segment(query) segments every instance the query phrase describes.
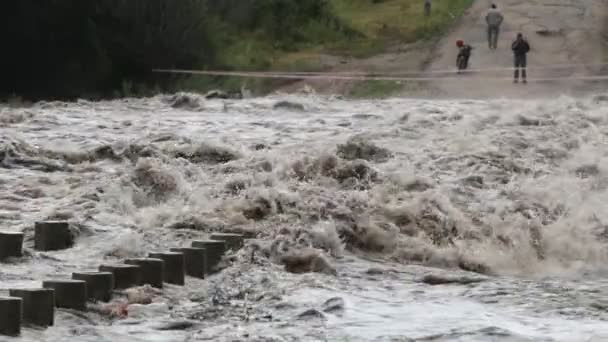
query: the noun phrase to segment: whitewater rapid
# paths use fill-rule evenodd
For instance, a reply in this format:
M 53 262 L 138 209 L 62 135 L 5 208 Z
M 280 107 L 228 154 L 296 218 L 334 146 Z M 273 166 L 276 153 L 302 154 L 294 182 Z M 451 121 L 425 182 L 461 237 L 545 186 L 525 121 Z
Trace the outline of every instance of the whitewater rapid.
M 601 96 L 539 100 L 502 99 L 483 101 L 404 99 L 357 101 L 314 95 L 282 95 L 242 100 L 206 100 L 193 94 L 99 102 L 45 102 L 26 107 L 0 106 L 0 220 L 3 230 L 26 232 L 26 257 L 0 264 L 0 296 L 12 287 L 37 287 L 45 279 L 70 277 L 71 272 L 96 269 L 99 264 L 177 247 L 215 231 L 240 232 L 250 237 L 245 248 L 226 260 L 230 267 L 206 280 L 188 279 L 185 287 L 168 286 L 160 293 L 151 294 L 152 305 L 130 304 L 128 318 L 114 319 L 94 310 L 84 314 L 59 309 L 54 327 L 44 330 L 26 328 L 18 339 L 0 337 L 1 341 L 417 341 L 608 341 L 608 248 L 608 166 L 606 138 L 608 134 L 608 98 Z M 74 249 L 42 253 L 33 250 L 33 223 L 45 219 L 69 220 L 77 237 Z M 281 263 L 286 254 L 313 255 L 323 260 L 323 272 L 297 274 L 287 272 Z

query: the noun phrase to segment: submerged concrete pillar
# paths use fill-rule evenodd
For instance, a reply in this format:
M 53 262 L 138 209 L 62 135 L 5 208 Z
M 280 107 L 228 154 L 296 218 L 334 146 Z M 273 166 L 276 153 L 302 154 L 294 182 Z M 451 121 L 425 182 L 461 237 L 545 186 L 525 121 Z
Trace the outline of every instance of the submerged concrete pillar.
M 139 266 L 141 271 L 140 276 L 140 283 L 143 285 L 148 284 L 154 287 L 159 288 L 163 288 L 164 272 L 164 262 L 162 259 L 146 258 L 141 258 L 137 259 L 129 259 L 125 261 L 126 264 L 135 265 Z
M 135 265 L 126 265 L 123 264 L 119 265 L 102 265 L 98 268 L 100 272 L 108 272 L 113 274 L 114 280 L 114 289 L 125 289 L 136 286 L 140 285 L 141 274 L 141 270 L 139 266 Z
M 15 297 L 0 297 L 0 335 L 11 336 L 19 336 L 21 331 L 22 313 L 22 299 Z
M 7 258 L 12 257 L 22 257 L 22 252 L 23 238 L 24 234 L 15 232 L 0 232 L 0 261 Z
M 164 280 L 166 283 L 178 285 L 185 285 L 185 258 L 183 253 L 177 252 L 166 252 L 164 253 L 150 253 L 149 256 L 151 258 L 159 259 L 163 260 L 164 264 Z
M 52 289 L 55 291 L 55 306 L 59 308 L 63 308 L 86 311 L 87 291 L 86 282 L 78 280 L 49 280 L 43 282 L 43 288 Z
M 22 298 L 22 315 L 23 323 L 32 325 L 45 327 L 54 325 L 55 302 L 54 291 L 55 290 L 42 288 L 43 289 L 13 289 L 9 290 L 9 295 L 13 297 Z
M 206 260 L 207 264 L 206 267 L 205 274 L 211 274 L 217 272 L 217 267 L 219 263 L 224 255 L 226 251 L 226 244 L 224 241 L 210 240 L 202 240 L 198 241 L 192 241 L 192 247 L 205 249 Z
M 97 301 L 108 302 L 111 300 L 114 287 L 114 275 L 110 272 L 81 272 L 81 273 L 72 273 L 72 279 L 77 280 L 85 281 L 87 285 L 87 296 L 88 300 Z
M 225 241 L 227 249 L 235 251 L 243 247 L 244 243 L 244 236 L 239 234 L 225 233 L 215 233 L 210 236 L 210 240 Z
M 186 275 L 197 278 L 205 279 L 205 272 L 207 268 L 206 253 L 205 249 L 201 248 L 191 248 L 183 247 L 181 248 L 172 248 L 171 251 L 176 252 L 182 253 L 184 256 L 185 267 Z
M 35 249 L 42 251 L 53 251 L 66 249 L 72 247 L 74 243 L 72 234 L 71 234 L 68 222 L 52 221 L 46 222 L 35 222 Z

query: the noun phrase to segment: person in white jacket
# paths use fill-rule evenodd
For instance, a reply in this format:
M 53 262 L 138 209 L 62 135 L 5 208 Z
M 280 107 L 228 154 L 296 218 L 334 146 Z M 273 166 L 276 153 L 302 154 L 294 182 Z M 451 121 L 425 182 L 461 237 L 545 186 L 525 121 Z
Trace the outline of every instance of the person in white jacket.
M 504 19 L 503 15 L 498 10 L 496 5 L 492 4 L 490 9 L 486 16 L 486 22 L 488 26 L 488 43 L 490 49 L 497 49 L 497 44 L 498 38 L 500 31 L 500 27 Z

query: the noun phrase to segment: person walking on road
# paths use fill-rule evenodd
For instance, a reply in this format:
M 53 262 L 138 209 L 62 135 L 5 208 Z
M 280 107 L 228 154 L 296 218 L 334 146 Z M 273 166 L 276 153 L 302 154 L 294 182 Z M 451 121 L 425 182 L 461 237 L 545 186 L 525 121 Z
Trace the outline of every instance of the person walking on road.
M 424 14 L 427 18 L 428 17 L 431 15 L 431 0 L 424 0 Z
M 490 49 L 497 49 L 497 44 L 498 38 L 500 31 L 500 27 L 504 19 L 503 15 L 500 12 L 495 4 L 492 4 L 490 9 L 486 16 L 486 22 L 488 26 L 487 31 L 488 29 L 488 43 Z
M 527 54 L 530 50 L 530 45 L 526 39 L 524 38 L 522 33 L 518 33 L 516 40 L 512 44 L 512 50 L 514 54 L 514 65 L 515 69 L 514 74 L 514 83 L 518 83 L 519 79 L 520 69 L 521 69 L 522 80 L 524 84 L 527 83 L 527 73 L 526 69 L 527 65 Z

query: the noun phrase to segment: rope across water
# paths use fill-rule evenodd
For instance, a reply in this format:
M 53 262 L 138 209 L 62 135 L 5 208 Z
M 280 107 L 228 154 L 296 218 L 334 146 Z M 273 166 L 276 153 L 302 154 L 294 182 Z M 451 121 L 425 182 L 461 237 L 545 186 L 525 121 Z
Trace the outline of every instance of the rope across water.
M 467 81 L 480 81 L 487 80 L 510 81 L 512 77 L 466 77 L 469 75 L 482 73 L 492 71 L 512 71 L 514 68 L 489 68 L 483 69 L 467 70 L 460 75 L 454 70 L 432 70 L 424 72 L 417 71 L 386 74 L 382 73 L 346 72 L 285 72 L 263 71 L 241 71 L 207 70 L 163 69 L 154 69 L 153 72 L 160 73 L 184 74 L 199 75 L 256 78 L 291 79 L 302 79 L 321 80 L 325 79 L 346 80 L 407 81 L 456 81 L 460 82 Z M 573 76 L 529 78 L 528 82 L 543 82 L 577 80 L 584 81 L 597 81 L 608 80 L 608 75 L 577 75 Z M 563 65 L 546 66 L 531 68 L 527 68 L 527 70 L 554 70 L 582 67 L 588 68 L 608 66 L 608 64 L 572 64 L 568 65 L 562 64 Z M 456 75 L 454 76 L 444 76 L 439 74 Z

